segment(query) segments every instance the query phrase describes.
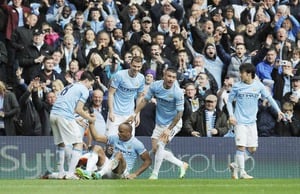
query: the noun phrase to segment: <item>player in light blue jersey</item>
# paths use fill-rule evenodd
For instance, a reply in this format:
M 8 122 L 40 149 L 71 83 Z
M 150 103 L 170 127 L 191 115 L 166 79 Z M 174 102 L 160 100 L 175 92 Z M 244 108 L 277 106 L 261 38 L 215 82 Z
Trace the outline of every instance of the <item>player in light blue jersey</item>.
M 138 102 L 143 94 L 145 79 L 143 74 L 139 73 L 142 67 L 142 57 L 133 57 L 130 65 L 130 69 L 118 71 L 113 78 L 112 78 L 108 96 L 108 106 L 109 110 L 107 122 L 107 129 L 106 136 L 113 135 L 118 135 L 118 126 L 127 120 L 129 116 L 133 114 L 135 105 L 135 101 L 136 97 Z M 133 129 L 133 136 L 135 133 L 135 129 Z
M 229 123 L 235 126 L 235 141 L 236 147 L 235 162 L 231 163 L 229 167 L 231 171 L 233 180 L 239 178 L 238 173 L 241 179 L 252 179 L 253 177 L 247 174 L 244 168 L 245 166 L 245 162 L 256 150 L 258 146 L 258 139 L 256 121 L 256 117 L 258 109 L 258 99 L 262 97 L 266 98 L 278 113 L 278 118 L 281 119 L 284 115 L 271 95 L 265 88 L 265 86 L 259 81 L 255 79 L 255 73 L 256 69 L 255 66 L 249 63 L 244 63 L 239 68 L 241 80 L 242 81 L 235 83 L 229 95 L 227 106 L 228 111 L 229 115 Z M 235 107 L 233 112 L 233 103 L 235 103 Z
M 90 153 L 86 154 L 87 159 L 86 170 L 79 168 L 76 169 L 77 173 L 81 178 L 86 179 L 93 179 L 106 178 L 115 179 L 119 178 L 134 179 L 146 170 L 151 164 L 151 160 L 150 156 L 143 143 L 136 138 L 132 136 L 132 124 L 127 122 L 119 124 L 118 135 L 106 136 L 97 133 L 94 127 L 94 123 L 90 123 L 90 131 L 93 137 L 96 141 L 104 143 L 113 147 L 113 153 L 110 159 L 107 158 L 104 151 L 101 146 L 95 145 Z M 132 170 L 139 156 L 143 162 L 133 173 Z
M 163 80 L 156 81 L 151 84 L 147 93 L 141 101 L 137 106 L 134 115 L 130 117 L 130 120 L 135 120 L 136 123 L 139 124 L 139 116 L 138 114 L 141 110 L 151 99 L 153 97 L 157 100 L 156 113 L 156 123 L 155 128 L 151 137 L 152 139 L 152 150 L 155 154 L 154 168 L 150 179 L 157 179 L 158 177 L 159 170 L 164 159 L 180 167 L 180 178 L 184 177 L 189 164 L 178 159 L 169 151 L 165 150 L 166 144 L 171 141 L 174 136 L 180 131 L 182 126 L 182 122 L 181 118 L 183 113 L 184 107 L 184 99 L 183 90 L 179 86 L 176 78 L 177 74 L 176 70 L 172 68 L 167 68 L 164 74 Z
M 61 92 L 53 106 L 50 115 L 50 121 L 51 127 L 53 132 L 54 142 L 57 147 L 57 169 L 61 178 L 65 176 L 65 178 L 69 179 L 75 178 L 74 173 L 79 159 L 82 153 L 83 145 L 83 136 L 81 130 L 76 122 L 75 114 L 77 114 L 91 122 L 95 121 L 95 116 L 86 112 L 83 108 L 86 101 L 89 96 L 89 89 L 92 88 L 95 79 L 92 73 L 88 72 L 83 72 L 79 82 L 66 86 Z M 71 155 L 71 159 L 68 171 L 65 175 L 64 169 L 65 147 L 67 145 L 73 145 L 73 149 Z

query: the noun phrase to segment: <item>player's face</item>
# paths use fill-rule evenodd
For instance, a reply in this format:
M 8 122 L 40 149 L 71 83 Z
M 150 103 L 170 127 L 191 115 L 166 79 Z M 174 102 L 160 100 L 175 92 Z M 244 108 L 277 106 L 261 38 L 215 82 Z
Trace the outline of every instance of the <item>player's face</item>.
M 244 82 L 248 83 L 247 82 L 251 79 L 251 74 L 246 72 L 240 72 L 241 81 Z
M 176 80 L 176 73 L 170 72 L 171 71 L 166 71 L 164 75 L 164 86 L 166 89 L 171 88 Z
M 129 140 L 131 138 L 131 134 L 130 132 L 126 127 L 128 126 L 124 125 L 120 125 L 118 131 L 118 135 L 120 140 L 125 141 Z
M 132 61 L 130 67 L 131 71 L 135 76 L 139 71 L 140 73 L 140 71 L 142 67 L 142 63 L 140 62 L 139 62 Z

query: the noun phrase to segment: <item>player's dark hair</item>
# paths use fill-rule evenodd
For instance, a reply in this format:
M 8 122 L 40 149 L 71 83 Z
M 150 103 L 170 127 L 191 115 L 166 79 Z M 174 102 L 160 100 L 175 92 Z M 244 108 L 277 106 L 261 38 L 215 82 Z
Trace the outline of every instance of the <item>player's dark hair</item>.
M 131 61 L 131 62 L 135 61 L 133 62 L 142 63 L 143 62 L 143 58 L 139 56 L 134 56 Z
M 80 81 L 86 80 L 84 79 L 89 79 L 87 80 L 92 81 L 96 79 L 93 73 L 89 71 L 85 71 L 81 74 Z
M 133 129 L 132 126 L 133 125 L 129 122 L 124 122 L 120 124 L 120 126 L 123 125 L 127 126 L 127 127 L 131 133 Z
M 250 63 L 244 63 L 240 65 L 239 70 L 242 74 L 243 72 L 250 73 L 251 73 L 252 78 L 253 78 L 254 80 L 255 76 L 256 69 L 254 65 Z

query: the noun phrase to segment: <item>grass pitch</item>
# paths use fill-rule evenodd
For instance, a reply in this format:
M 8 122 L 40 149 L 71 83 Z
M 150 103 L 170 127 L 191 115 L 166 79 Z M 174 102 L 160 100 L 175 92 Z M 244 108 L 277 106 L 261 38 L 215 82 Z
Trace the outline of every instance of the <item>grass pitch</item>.
M 214 179 L 182 179 L 184 180 L 174 179 L 146 180 L 147 179 L 125 180 L 41 180 L 38 179 L 34 180 L 0 180 L 0 194 L 197 194 L 275 194 L 295 194 L 300 193 L 300 179 L 264 179 L 242 180 Z

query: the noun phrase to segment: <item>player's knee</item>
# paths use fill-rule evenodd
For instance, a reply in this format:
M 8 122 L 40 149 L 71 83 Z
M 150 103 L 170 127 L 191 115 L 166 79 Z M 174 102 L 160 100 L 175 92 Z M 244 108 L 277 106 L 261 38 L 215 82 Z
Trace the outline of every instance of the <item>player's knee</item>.
M 248 151 L 252 154 L 254 154 L 256 152 L 257 148 L 255 147 L 252 147 L 248 148 Z

